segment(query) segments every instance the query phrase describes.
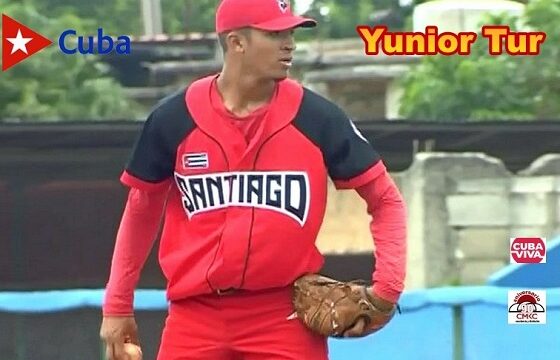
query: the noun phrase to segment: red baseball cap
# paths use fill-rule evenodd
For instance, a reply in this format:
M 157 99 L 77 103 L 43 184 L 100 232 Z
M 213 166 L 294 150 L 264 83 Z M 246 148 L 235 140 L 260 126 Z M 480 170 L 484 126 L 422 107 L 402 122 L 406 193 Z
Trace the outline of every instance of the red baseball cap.
M 219 33 L 236 29 L 247 27 L 270 31 L 280 31 L 298 27 L 315 27 L 317 23 L 312 19 L 294 15 L 291 10 L 289 0 L 222 0 L 216 11 L 216 32 Z

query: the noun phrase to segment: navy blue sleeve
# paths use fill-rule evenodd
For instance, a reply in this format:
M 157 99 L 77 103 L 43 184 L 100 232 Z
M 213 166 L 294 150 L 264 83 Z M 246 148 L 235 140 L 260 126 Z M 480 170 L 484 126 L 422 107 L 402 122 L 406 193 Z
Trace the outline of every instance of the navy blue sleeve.
M 147 183 L 159 183 L 172 177 L 174 172 L 176 156 L 176 150 L 181 141 L 194 129 L 194 124 L 185 104 L 184 97 L 184 90 L 165 99 L 156 107 L 148 117 L 135 143 L 125 170 L 128 175 Z
M 375 165 L 382 159 L 366 138 L 361 134 L 352 121 L 338 106 L 321 96 L 305 88 L 304 95 L 300 109 L 294 123 L 309 139 L 321 149 L 329 175 L 335 181 L 348 181 L 364 173 Z

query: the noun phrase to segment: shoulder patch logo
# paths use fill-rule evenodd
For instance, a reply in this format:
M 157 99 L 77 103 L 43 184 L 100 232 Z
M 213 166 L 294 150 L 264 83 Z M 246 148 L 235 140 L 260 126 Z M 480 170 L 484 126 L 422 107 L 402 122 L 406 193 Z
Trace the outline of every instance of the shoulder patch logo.
M 364 141 L 368 143 L 370 143 L 369 142 L 358 129 L 355 125 L 353 121 L 350 119 L 347 120 L 350 122 L 350 123 L 355 134 L 359 137 Z

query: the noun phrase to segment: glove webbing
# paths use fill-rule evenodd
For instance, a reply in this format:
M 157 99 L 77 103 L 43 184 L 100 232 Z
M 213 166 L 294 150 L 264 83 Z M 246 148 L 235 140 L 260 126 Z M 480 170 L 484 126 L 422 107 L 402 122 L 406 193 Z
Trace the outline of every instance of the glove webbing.
M 311 317 L 310 322 L 313 323 L 315 318 L 319 313 L 321 308 L 325 301 L 334 290 L 338 288 L 344 288 L 349 287 L 348 291 L 344 292 L 345 295 L 341 297 L 331 304 L 330 303 L 331 313 L 331 317 L 334 317 L 335 309 L 337 304 L 348 297 L 348 293 L 353 291 L 350 287 L 350 285 L 365 285 L 365 282 L 359 280 L 351 281 L 346 283 L 333 280 L 314 280 L 309 283 L 318 286 L 329 286 L 329 291 L 323 298 L 315 299 L 319 301 L 319 305 L 316 307 L 315 312 Z M 352 324 L 348 327 L 340 332 L 335 330 L 335 327 L 339 327 L 336 323 L 331 325 L 335 331 L 335 335 L 339 335 L 355 324 Z M 374 305 L 370 303 L 363 300 L 359 302 L 361 304 L 365 303 L 368 307 Z M 322 320 L 321 318 L 320 328 L 322 328 L 323 324 L 327 317 L 326 315 Z

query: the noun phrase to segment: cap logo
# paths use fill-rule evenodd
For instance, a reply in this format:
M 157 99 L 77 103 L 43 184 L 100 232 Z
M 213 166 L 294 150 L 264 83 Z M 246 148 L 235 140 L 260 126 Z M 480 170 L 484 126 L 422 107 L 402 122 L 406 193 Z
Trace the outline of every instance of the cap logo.
M 277 0 L 279 7 L 284 14 L 287 10 L 289 6 L 289 3 L 288 5 L 287 0 Z

